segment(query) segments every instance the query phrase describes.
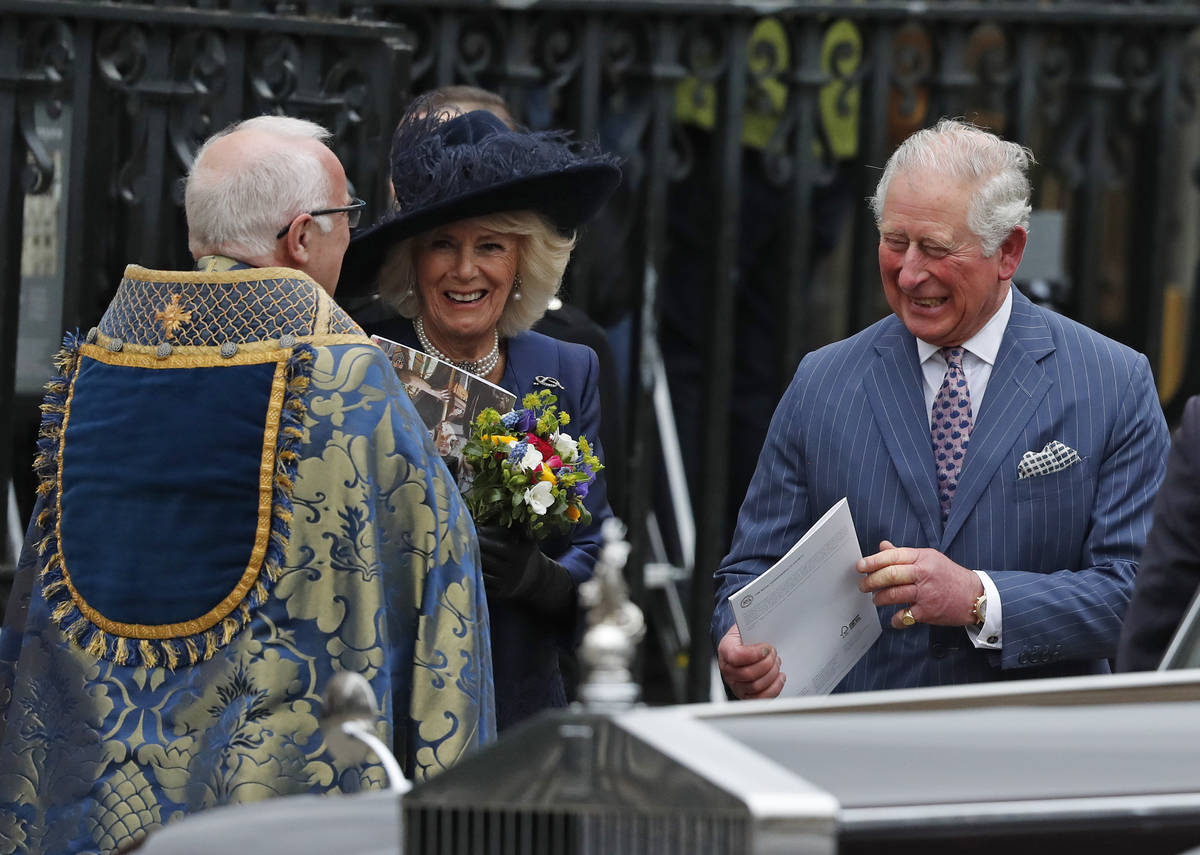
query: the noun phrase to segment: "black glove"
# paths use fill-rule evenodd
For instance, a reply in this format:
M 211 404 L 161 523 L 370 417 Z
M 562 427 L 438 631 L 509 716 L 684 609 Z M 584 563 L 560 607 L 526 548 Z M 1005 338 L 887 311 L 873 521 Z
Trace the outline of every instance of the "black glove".
M 567 570 L 558 562 L 544 555 L 535 542 L 510 529 L 498 526 L 480 525 L 476 527 L 482 563 L 483 578 L 489 599 L 503 599 L 523 602 L 546 614 L 564 617 L 572 615 L 576 599 L 576 587 Z

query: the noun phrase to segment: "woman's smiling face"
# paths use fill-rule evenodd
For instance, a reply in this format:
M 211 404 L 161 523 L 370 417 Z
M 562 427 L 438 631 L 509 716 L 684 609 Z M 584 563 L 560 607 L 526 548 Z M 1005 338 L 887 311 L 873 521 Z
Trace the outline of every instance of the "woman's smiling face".
M 520 239 L 517 235 L 499 233 L 482 227 L 478 219 L 467 219 L 435 228 L 416 239 L 414 249 L 414 263 L 422 304 L 421 316 L 427 333 L 439 347 L 455 358 L 472 359 L 491 349 L 494 331 L 507 302 L 518 267 Z

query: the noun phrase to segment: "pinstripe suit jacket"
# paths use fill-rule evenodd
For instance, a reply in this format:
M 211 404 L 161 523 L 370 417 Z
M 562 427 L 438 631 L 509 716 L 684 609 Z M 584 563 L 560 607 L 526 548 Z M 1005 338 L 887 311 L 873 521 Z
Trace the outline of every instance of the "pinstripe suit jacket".
M 854 336 L 806 355 L 778 408 L 738 521 L 732 549 L 718 571 L 713 637 L 716 644 L 734 622 L 726 598 L 781 557 L 819 516 L 843 496 L 848 497 L 862 552 L 874 553 L 883 538 L 901 546 L 935 548 L 965 567 L 987 571 L 997 586 L 1003 610 L 1003 651 L 975 649 L 963 628 L 919 625 L 900 632 L 889 627 L 895 607 L 879 608 L 884 633 L 838 686 L 838 692 L 1109 671 L 1150 520 L 1152 502 L 1163 472 L 1169 437 L 1147 358 L 1068 319 L 1038 307 L 1014 291 L 1013 308 L 974 428 L 946 527 L 941 522 L 929 428 L 915 338 L 893 314 Z M 1025 450 L 1040 450 L 1053 439 L 1079 451 L 1082 462 L 1051 475 L 1018 480 L 1017 466 Z

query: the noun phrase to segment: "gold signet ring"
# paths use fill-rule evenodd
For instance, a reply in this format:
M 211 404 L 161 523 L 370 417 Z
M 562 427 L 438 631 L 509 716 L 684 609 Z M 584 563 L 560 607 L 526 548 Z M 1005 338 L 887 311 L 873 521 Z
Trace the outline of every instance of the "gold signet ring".
M 917 622 L 912 613 L 911 608 L 906 608 L 902 615 L 901 621 L 904 626 L 912 626 Z

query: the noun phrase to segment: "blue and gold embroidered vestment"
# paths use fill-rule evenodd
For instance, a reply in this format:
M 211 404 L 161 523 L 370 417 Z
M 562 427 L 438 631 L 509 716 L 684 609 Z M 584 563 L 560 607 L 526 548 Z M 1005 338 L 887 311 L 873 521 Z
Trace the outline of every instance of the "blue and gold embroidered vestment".
M 471 520 L 387 360 L 315 282 L 294 270 L 272 268 L 173 273 L 130 267 L 100 324 L 82 342 L 69 335 L 47 393 L 37 465 L 41 483 L 0 644 L 0 853 L 110 852 L 178 816 L 213 806 L 291 794 L 378 788 L 387 784 L 380 765 L 345 768 L 326 754 L 318 722 L 321 692 L 331 674 L 346 669 L 367 676 L 382 711 L 378 731 L 417 781 L 437 773 L 495 733 L 487 614 Z

